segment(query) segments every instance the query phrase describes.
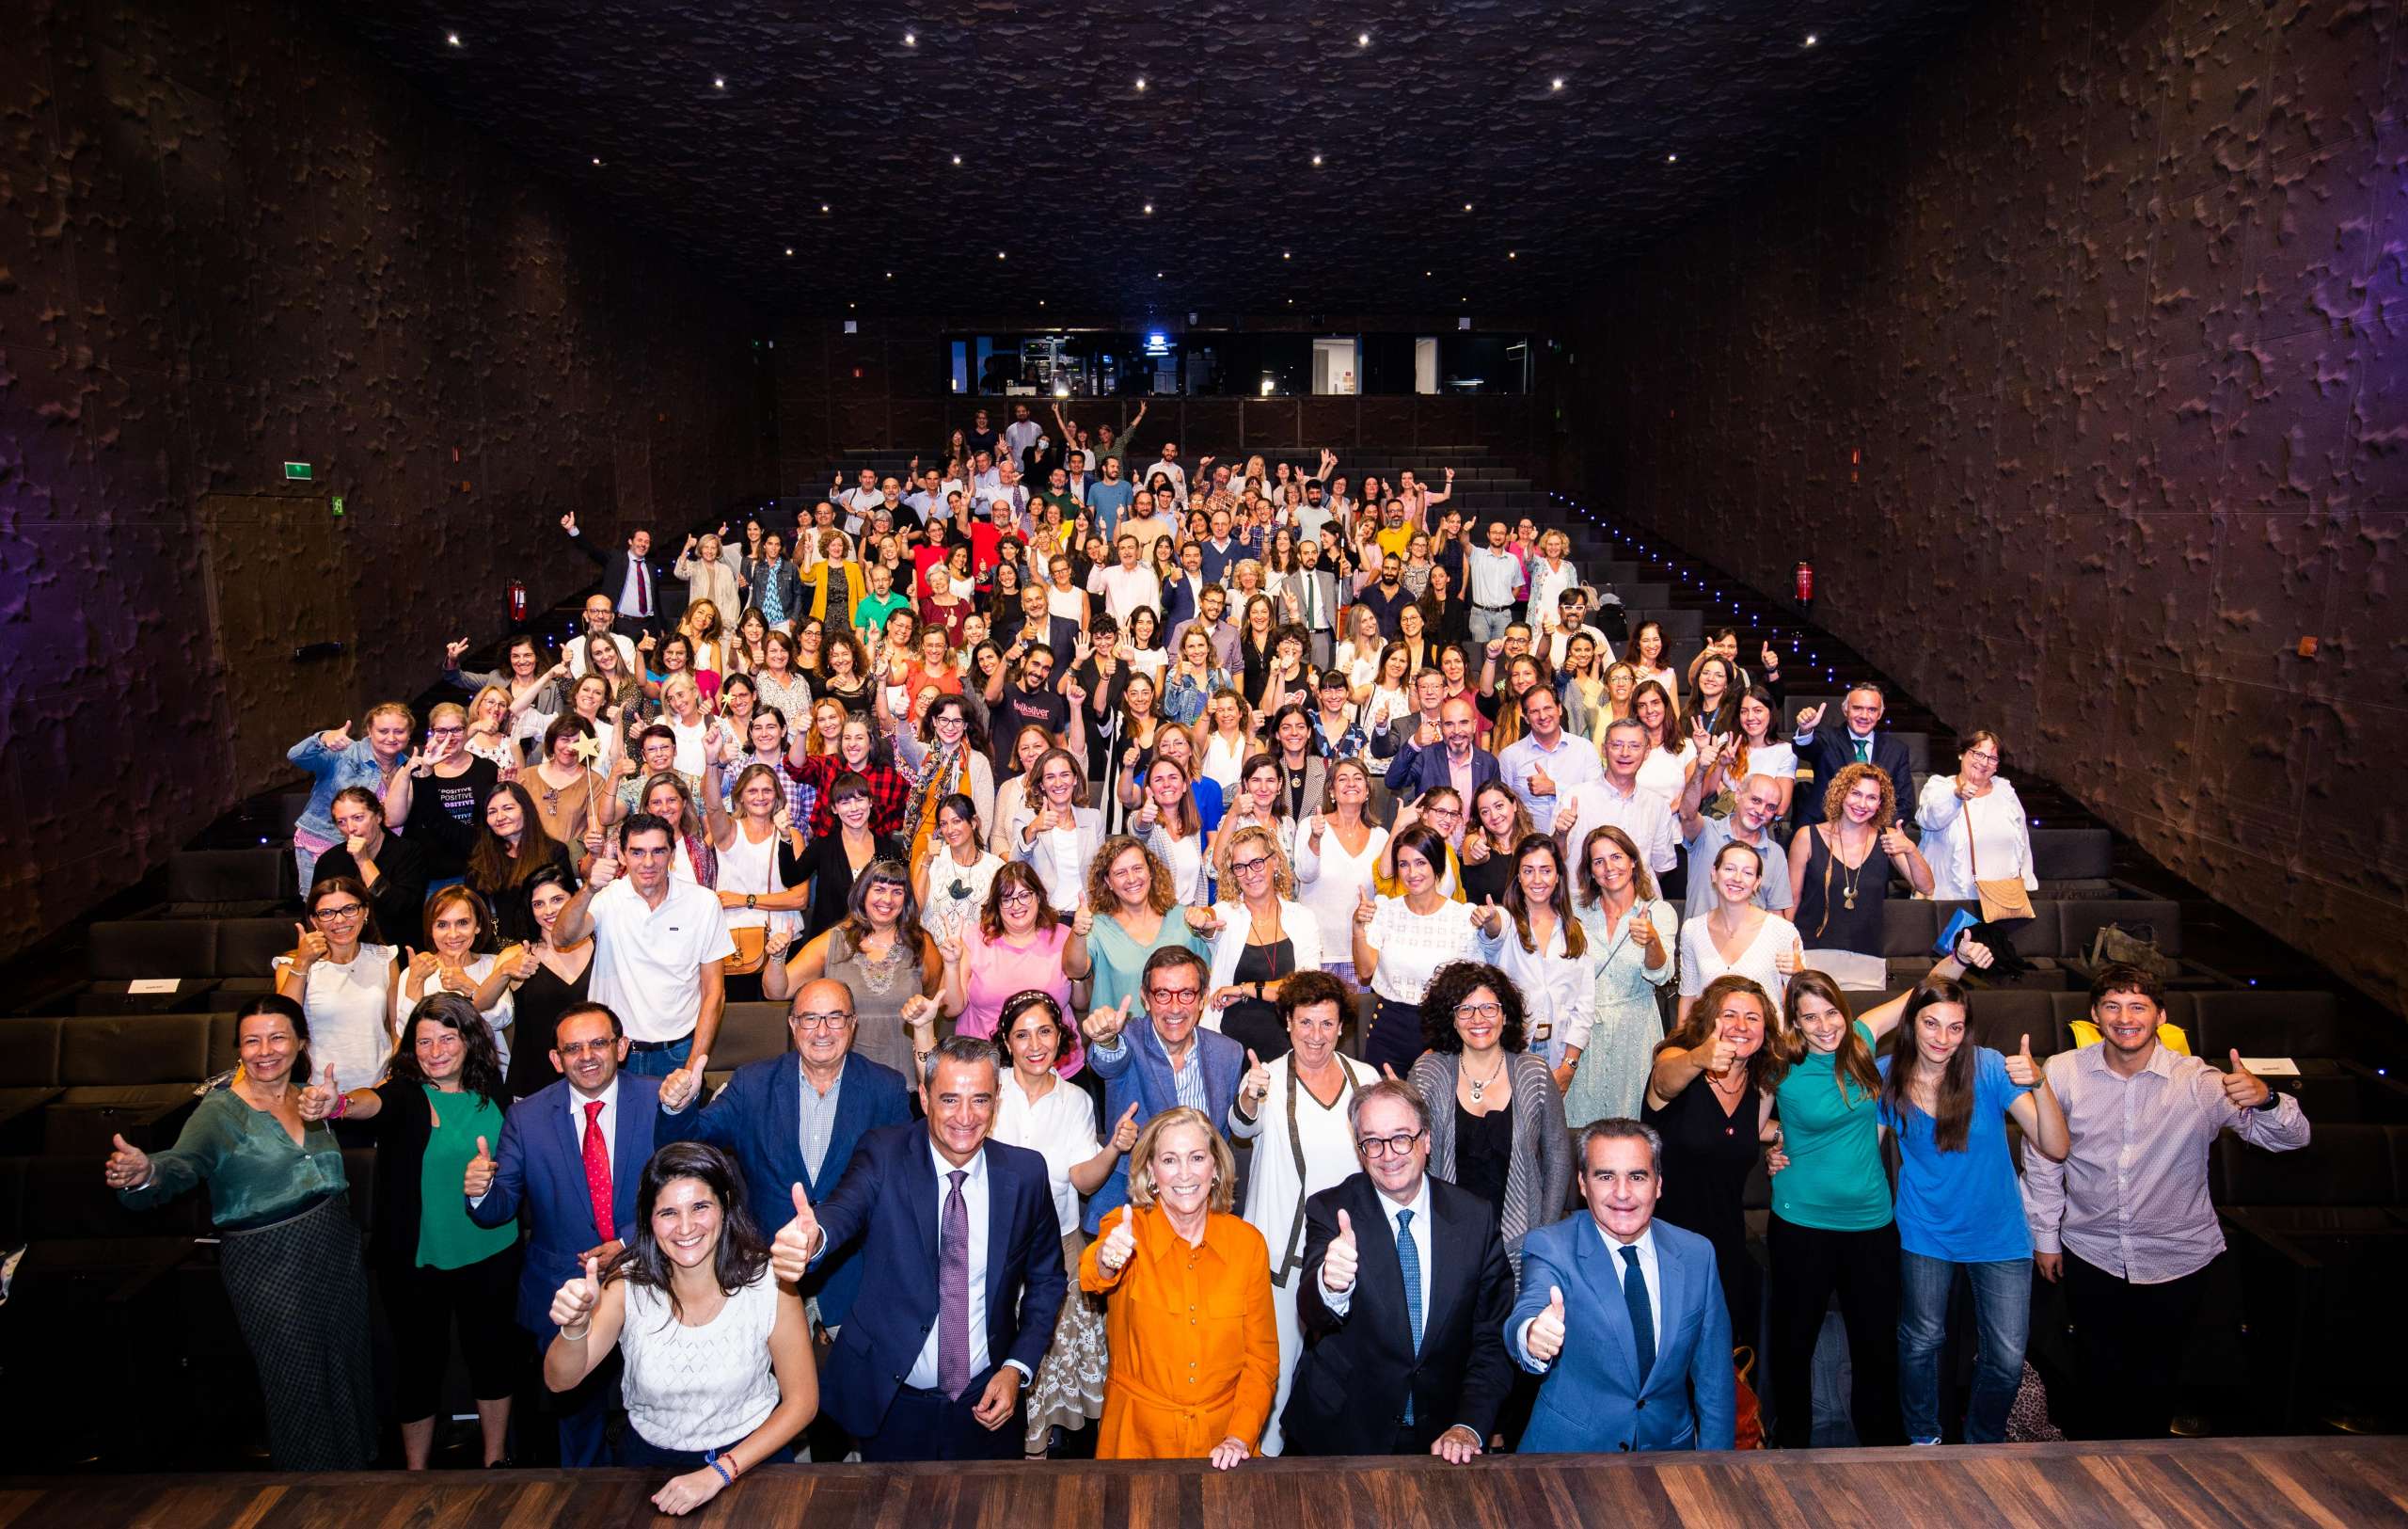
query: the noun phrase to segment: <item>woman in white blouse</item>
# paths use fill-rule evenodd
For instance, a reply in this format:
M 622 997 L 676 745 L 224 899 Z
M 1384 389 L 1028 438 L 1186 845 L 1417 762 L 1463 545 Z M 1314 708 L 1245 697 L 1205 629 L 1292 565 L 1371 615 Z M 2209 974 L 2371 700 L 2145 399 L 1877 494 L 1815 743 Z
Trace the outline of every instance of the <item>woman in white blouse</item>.
M 397 948 L 376 942 L 372 906 L 365 887 L 352 877 L 336 876 L 321 880 L 310 888 L 307 901 L 309 923 L 293 952 L 274 958 L 275 992 L 301 1003 L 309 1026 L 310 1059 L 332 1069 L 346 1087 L 369 1087 L 382 1080 L 392 1050 L 400 971 Z
M 1925 833 L 1920 846 L 1936 880 L 1931 896 L 1940 900 L 1972 900 L 1978 896 L 1974 881 L 2020 877 L 2027 891 L 2038 890 L 2030 838 L 2029 820 L 2011 783 L 1998 774 L 2003 746 L 1996 733 L 1983 728 L 1969 735 L 1960 757 L 1957 775 L 1929 777 L 1918 800 L 1917 819 Z
M 1404 896 L 1373 898 L 1367 886 L 1354 914 L 1353 939 L 1354 969 L 1378 997 L 1370 1031 L 1362 1043 L 1363 1059 L 1371 1065 L 1392 1067 L 1402 1077 L 1423 1048 L 1419 1002 L 1431 980 L 1446 964 L 1473 957 L 1475 937 L 1471 907 L 1446 895 L 1439 878 L 1449 860 L 1445 840 L 1425 824 L 1418 822 L 1396 833 L 1389 848 Z
M 514 944 L 499 955 L 475 953 L 475 946 L 493 943 L 494 924 L 484 899 L 460 884 L 432 893 L 424 909 L 424 946 L 403 971 L 394 996 L 393 1029 L 398 1035 L 402 1020 L 430 991 L 448 990 L 468 997 L 476 1006 L 491 1029 L 500 1062 L 506 1070 L 511 1053 L 507 1032 L 515 1016 L 512 980 L 531 977 L 539 963 L 535 951 Z
M 1225 900 L 1214 905 L 1206 1023 L 1266 1056 L 1285 1051 L 1284 1028 L 1273 1006 L 1285 981 L 1300 973 L 1319 971 L 1323 963 L 1323 937 L 1315 915 L 1293 900 L 1294 884 L 1289 864 L 1271 830 L 1257 825 L 1239 828 L 1226 842 L 1229 859 L 1221 888 Z
M 1022 808 L 1007 836 L 1017 856 L 1031 865 L 1047 889 L 1049 901 L 1057 912 L 1069 913 L 1077 907 L 1085 888 L 1087 871 L 1105 836 L 1102 812 L 1087 804 L 1085 772 L 1069 751 L 1052 747 L 1040 757 L 1032 772 L 1038 787 L 1033 799 Z
M 1523 836 L 1513 852 L 1514 868 L 1501 906 L 1493 904 L 1474 910 L 1480 927 L 1477 960 L 1498 967 L 1520 991 L 1526 1015 L 1526 1043 L 1554 1072 L 1561 1068 L 1568 1041 L 1588 1031 L 1594 982 L 1585 932 L 1572 911 L 1571 886 L 1560 846 L 1551 836 L 1534 833 Z
M 1754 906 L 1751 900 L 1762 875 L 1762 857 L 1752 846 L 1735 840 L 1725 844 L 1716 856 L 1709 873 L 1716 900 L 1711 912 L 1682 924 L 1680 934 L 1680 1019 L 1685 1021 L 1691 1005 L 1708 983 L 1719 977 L 1734 973 L 1753 980 L 1779 1002 L 1792 975 L 1803 964 L 1803 949 L 1797 929 L 1785 918 Z
M 1167 754 L 1156 757 L 1146 770 L 1140 804 L 1131 818 L 1132 833 L 1169 870 L 1177 900 L 1193 907 L 1210 907 L 1212 875 L 1206 851 L 1208 842 L 1185 762 Z
M 971 797 L 957 792 L 940 800 L 933 836 L 926 856 L 913 868 L 913 893 L 922 912 L 923 928 L 940 939 L 975 918 L 986 903 L 988 891 L 1003 861 L 984 847 L 976 805 Z
M 1351 984 L 1356 980 L 1351 959 L 1351 940 L 1340 942 L 1337 933 L 1349 928 L 1362 893 L 1372 885 L 1378 861 L 1389 836 L 1387 829 L 1367 820 L 1372 787 L 1369 768 L 1356 757 L 1332 761 L 1328 770 L 1331 809 L 1299 824 L 1295 838 L 1294 859 L 1298 900 L 1314 915 L 1323 935 L 1323 967 Z
M 1010 1067 L 999 1091 L 992 1132 L 994 1140 L 1037 1152 L 1046 1163 L 1066 1266 L 1074 1272 L 1088 1239 L 1080 1227 L 1080 1198 L 1099 1188 L 1120 1155 L 1135 1145 L 1137 1105 L 1121 1114 L 1110 1141 L 1100 1141 L 1093 1101 L 1080 1087 L 1065 1085 L 1055 1072 L 1066 1023 L 1053 995 L 1031 989 L 1006 999 L 999 1014 L 995 1038 L 1003 1043 Z M 1065 1296 L 1050 1349 L 1026 1394 L 1024 1453 L 1031 1459 L 1045 1457 L 1051 1428 L 1077 1429 L 1101 1417 L 1108 1359 L 1101 1307 L 1074 1287 Z
M 1663 797 L 1668 804 L 1679 803 L 1697 758 L 1694 744 L 1676 736 L 1673 707 L 1663 686 L 1653 680 L 1643 680 L 1633 691 L 1632 714 L 1648 729 L 1649 748 L 1637 774 L 1637 786 Z

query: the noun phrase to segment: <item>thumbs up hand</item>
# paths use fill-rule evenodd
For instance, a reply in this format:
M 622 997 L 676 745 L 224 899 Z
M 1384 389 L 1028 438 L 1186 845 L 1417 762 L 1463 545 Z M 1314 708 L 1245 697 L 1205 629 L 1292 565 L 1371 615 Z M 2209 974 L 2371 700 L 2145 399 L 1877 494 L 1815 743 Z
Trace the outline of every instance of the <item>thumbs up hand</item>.
M 2232 1049 L 2229 1054 L 2232 1069 L 2222 1084 L 2226 1099 L 2238 1108 L 2252 1108 L 2263 1103 L 2272 1093 L 2271 1086 L 2245 1067 L 2237 1049 Z
M 582 1274 L 567 1281 L 556 1294 L 548 1314 L 563 1338 L 580 1342 L 590 1330 L 593 1315 L 600 1301 L 601 1283 L 598 1262 L 590 1254 L 583 1262 Z
M 698 1094 L 702 1086 L 707 1059 L 706 1053 L 694 1053 L 684 1066 L 674 1070 L 662 1080 L 659 1091 L 659 1107 L 668 1113 L 681 1112 Z
M 1552 797 L 1557 794 L 1557 788 L 1543 764 L 1533 766 L 1527 780 L 1525 789 L 1530 796 Z
M 1130 1000 L 1125 997 L 1119 1005 L 1092 1010 L 1082 1027 L 1085 1037 L 1091 1043 L 1107 1044 L 1118 1036 L 1127 1020 Z
M 1376 904 L 1370 885 L 1367 882 L 1358 894 L 1358 900 L 1354 915 L 1354 922 L 1357 927 L 1367 929 L 1370 926 L 1376 916 Z
M 1340 1208 L 1338 1215 L 1339 1233 L 1324 1251 L 1322 1279 L 1324 1290 L 1334 1295 L 1350 1292 L 1356 1282 L 1359 1258 L 1357 1246 L 1348 1212 Z
M 1880 849 L 1884 854 L 1894 856 L 1906 854 L 1913 846 L 1901 820 L 1882 832 L 1879 838 Z
M 326 959 L 330 954 L 330 944 L 325 935 L 296 923 L 296 942 L 293 962 L 296 975 L 305 973 L 317 961 Z
M 824 1237 L 803 1189 L 798 1182 L 792 1186 L 792 1202 L 796 1215 L 773 1236 L 770 1266 L 781 1281 L 800 1282 Z
M 1140 1105 L 1133 1102 L 1119 1119 L 1110 1140 L 1114 1151 L 1124 1154 L 1133 1149 L 1139 1134 L 1136 1119 Z
M 324 1083 L 308 1086 L 301 1091 L 297 1100 L 297 1109 L 304 1121 L 313 1123 L 324 1120 L 330 1114 L 341 1092 L 333 1065 L 329 1063 L 325 1071 Z
M 151 1175 L 151 1167 L 147 1154 L 133 1146 L 119 1134 L 112 1137 L 114 1149 L 104 1166 L 104 1179 L 111 1188 L 121 1190 L 138 1188 L 148 1184 Z
M 1240 1095 L 1248 1117 L 1256 1114 L 1266 1096 L 1271 1083 L 1270 1068 L 1260 1061 L 1253 1049 L 1248 1048 L 1246 1052 L 1247 1070 L 1241 1083 Z
M 487 1139 L 480 1135 L 477 1139 L 478 1153 L 468 1163 L 464 1175 L 464 1195 L 470 1200 L 478 1199 L 489 1192 L 497 1173 L 497 1164 L 491 1154 Z
M 1473 916 L 1484 933 L 1493 938 L 1501 932 L 1506 912 L 1496 904 L 1492 895 L 1484 902 L 1482 906 L 1475 910 Z
M 1550 1363 L 1561 1353 L 1566 1334 L 1564 1305 L 1560 1287 L 1550 1285 L 1548 1305 L 1529 1323 L 1524 1346 L 1531 1358 L 1542 1363 Z
M 1099 1253 L 1099 1262 L 1107 1272 L 1117 1273 L 1123 1269 L 1133 1256 L 1135 1242 L 1133 1227 L 1134 1207 L 1124 1205 L 1120 1219 L 1106 1236 Z
M 2010 1080 L 2020 1088 L 2028 1089 L 2036 1086 L 2040 1080 L 2039 1069 L 2032 1057 L 2028 1033 L 2022 1036 L 2019 1054 L 2005 1058 L 2005 1071 Z
M 1094 913 L 1087 898 L 1082 896 L 1071 918 L 1072 934 L 1084 939 L 1092 933 L 1094 923 Z

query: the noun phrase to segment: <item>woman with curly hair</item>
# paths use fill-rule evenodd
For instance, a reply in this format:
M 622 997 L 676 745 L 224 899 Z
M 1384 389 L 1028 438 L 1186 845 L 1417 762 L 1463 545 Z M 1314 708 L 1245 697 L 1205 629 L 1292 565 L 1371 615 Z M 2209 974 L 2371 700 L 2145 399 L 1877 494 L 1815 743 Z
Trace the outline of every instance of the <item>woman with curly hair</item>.
M 1204 936 L 1213 920 L 1199 903 L 1183 905 L 1170 868 L 1136 837 L 1121 834 L 1103 840 L 1091 865 L 1080 906 L 1071 918 L 1071 937 L 1063 951 L 1064 964 L 1071 970 L 1090 972 L 1087 1010 L 1114 1008 L 1140 992 L 1147 961 L 1159 949 L 1177 945 L 1204 956 L 1210 951 Z M 1168 777 L 1177 769 L 1164 760 L 1158 766 Z
M 1888 986 L 1884 958 L 1887 895 L 1893 868 L 1920 895 L 1929 895 L 1934 884 L 1931 868 L 1904 830 L 1891 777 L 1877 766 L 1857 761 L 1838 770 L 1824 791 L 1825 820 L 1798 830 L 1790 845 L 1791 917 L 1806 946 L 1805 964 L 1836 977 L 1846 989 L 1878 992 Z
M 1518 1278 L 1521 1245 L 1528 1232 L 1559 1219 L 1572 1182 L 1573 1155 L 1560 1097 L 1545 1059 L 1527 1048 L 1527 1017 L 1521 995 L 1502 971 L 1486 964 L 1465 961 L 1443 966 L 1430 983 L 1419 1003 L 1425 1051 L 1414 1064 L 1408 1081 L 1421 1095 L 1430 1113 L 1430 1174 L 1478 1195 L 1498 1212 L 1498 1233 Z

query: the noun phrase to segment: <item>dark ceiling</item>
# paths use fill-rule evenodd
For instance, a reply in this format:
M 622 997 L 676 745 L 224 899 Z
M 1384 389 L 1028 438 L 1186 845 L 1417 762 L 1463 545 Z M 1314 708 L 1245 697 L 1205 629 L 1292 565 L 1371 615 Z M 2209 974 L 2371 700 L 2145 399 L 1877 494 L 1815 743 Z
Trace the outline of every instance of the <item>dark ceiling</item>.
M 1034 6 L 937 0 L 914 12 L 833 4 L 525 0 L 376 0 L 342 13 L 366 46 L 516 154 L 574 183 L 604 215 L 670 246 L 730 288 L 792 311 L 946 313 L 1062 311 L 1137 316 L 1189 311 L 1536 311 L 1571 299 L 1610 262 L 1656 245 L 1682 222 L 1751 187 L 1910 81 L 1977 0 L 1830 0 L 1810 12 L 1774 2 L 1552 5 L 1525 0 L 1417 7 L 1375 1 L 1300 14 L 1273 0 Z

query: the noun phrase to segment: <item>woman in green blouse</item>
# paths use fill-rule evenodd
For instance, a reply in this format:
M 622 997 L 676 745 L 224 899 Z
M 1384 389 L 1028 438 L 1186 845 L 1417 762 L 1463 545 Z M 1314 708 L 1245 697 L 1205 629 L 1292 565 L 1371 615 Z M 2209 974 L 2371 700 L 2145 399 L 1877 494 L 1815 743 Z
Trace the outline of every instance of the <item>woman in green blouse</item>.
M 341 1151 L 328 1128 L 302 1119 L 299 1080 L 308 1076 L 308 1029 L 300 1006 L 277 995 L 250 999 L 236 1018 L 241 1071 L 232 1084 L 204 1096 L 170 1150 L 149 1155 L 118 1136 L 103 1178 L 130 1209 L 159 1205 L 207 1181 L 224 1281 L 256 1365 L 265 1400 L 273 1464 L 281 1471 L 357 1471 L 372 1465 L 377 1449 L 366 1291 L 357 1235 L 349 1212 Z
M 299 1112 L 309 1121 L 331 1118 L 369 1123 L 376 1149 L 370 1253 L 380 1282 L 397 1360 L 395 1400 L 408 1470 L 428 1468 L 439 1394 L 456 1320 L 482 1428 L 484 1465 L 504 1462 L 512 1391 L 526 1368 L 525 1337 L 513 1319 L 519 1268 L 515 1221 L 486 1229 L 468 1218 L 463 1183 L 469 1162 L 499 1140 L 508 1096 L 493 1033 L 469 998 L 446 990 L 421 999 L 404 1024 L 385 1083 L 342 1093 L 331 1067 L 321 1084 L 302 1091 Z

